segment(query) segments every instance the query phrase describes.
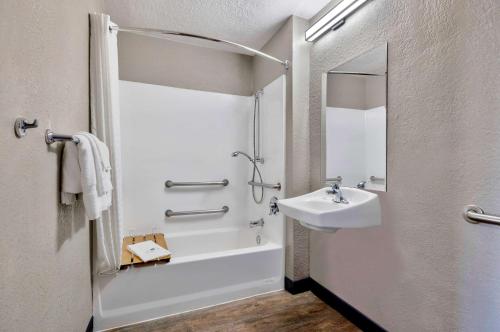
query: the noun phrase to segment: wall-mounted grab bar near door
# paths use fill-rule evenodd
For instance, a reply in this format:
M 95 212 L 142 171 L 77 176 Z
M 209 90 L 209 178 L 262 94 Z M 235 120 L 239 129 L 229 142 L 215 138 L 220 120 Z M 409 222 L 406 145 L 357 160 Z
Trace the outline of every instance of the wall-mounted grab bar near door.
M 209 214 L 222 213 L 226 213 L 230 210 L 228 206 L 224 206 L 220 209 L 204 210 L 181 211 L 179 211 L 175 212 L 169 209 L 165 211 L 165 217 L 182 216 L 194 215 Z
M 500 226 L 500 216 L 485 214 L 483 209 L 475 205 L 468 205 L 464 208 L 463 215 L 464 219 L 468 222 L 474 224 L 483 223 Z
M 165 186 L 168 188 L 179 186 L 227 186 L 230 182 L 226 179 L 221 180 L 223 181 L 214 181 L 194 182 L 174 182 L 170 180 L 165 181 Z

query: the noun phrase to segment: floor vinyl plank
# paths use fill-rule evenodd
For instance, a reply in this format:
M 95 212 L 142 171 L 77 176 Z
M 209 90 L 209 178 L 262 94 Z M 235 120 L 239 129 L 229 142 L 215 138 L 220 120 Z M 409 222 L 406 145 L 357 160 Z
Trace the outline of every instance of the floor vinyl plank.
M 361 331 L 336 311 L 323 302 L 310 292 L 292 295 L 284 291 L 280 291 L 191 312 L 112 330 L 116 332 L 286 332 L 290 331 L 319 332 L 356 332 Z

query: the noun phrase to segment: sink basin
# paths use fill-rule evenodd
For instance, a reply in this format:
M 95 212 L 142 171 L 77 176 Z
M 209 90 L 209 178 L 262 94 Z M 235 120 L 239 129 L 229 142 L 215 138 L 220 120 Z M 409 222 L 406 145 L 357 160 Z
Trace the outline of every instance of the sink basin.
M 297 197 L 286 199 L 281 199 L 277 202 L 280 212 L 299 221 L 302 225 L 311 229 L 323 231 L 335 231 L 341 228 L 357 228 L 373 226 L 381 224 L 381 216 L 379 199 L 377 194 L 355 188 L 345 187 L 341 187 L 344 198 L 350 203 L 346 204 L 333 202 L 333 195 L 327 193 L 328 187 Z

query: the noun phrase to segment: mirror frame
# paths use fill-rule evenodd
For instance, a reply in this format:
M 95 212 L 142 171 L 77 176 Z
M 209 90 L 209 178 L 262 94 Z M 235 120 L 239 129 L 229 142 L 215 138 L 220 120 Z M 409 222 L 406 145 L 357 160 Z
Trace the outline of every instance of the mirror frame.
M 385 96 L 386 118 L 386 145 L 385 168 L 385 191 L 370 190 L 372 191 L 383 192 L 388 192 L 388 183 L 389 183 L 387 174 L 388 148 L 388 134 L 389 130 L 388 125 L 388 116 L 389 112 L 388 97 L 388 81 L 389 83 L 388 67 L 389 63 L 388 58 L 388 42 L 383 43 L 385 44 L 373 47 L 337 65 L 333 68 L 328 70 L 327 72 L 323 72 L 321 76 L 321 148 L 320 175 L 320 183 L 322 187 L 328 183 L 326 179 L 326 124 L 325 126 L 326 119 L 327 97 L 327 85 L 328 71 L 343 65 L 379 47 L 385 46 L 386 64 L 385 72 L 386 82 Z

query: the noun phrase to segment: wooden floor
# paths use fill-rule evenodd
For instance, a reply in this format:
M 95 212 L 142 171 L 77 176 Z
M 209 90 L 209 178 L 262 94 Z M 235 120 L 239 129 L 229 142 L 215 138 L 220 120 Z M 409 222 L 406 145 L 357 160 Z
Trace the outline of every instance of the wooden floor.
M 300 331 L 314 332 L 319 331 L 336 331 L 351 332 L 360 330 L 310 292 L 292 295 L 285 291 L 281 291 L 196 311 L 169 317 L 113 330 L 117 332 L 195 332 L 202 331 L 213 332 L 217 331 L 246 332 L 267 332 Z

